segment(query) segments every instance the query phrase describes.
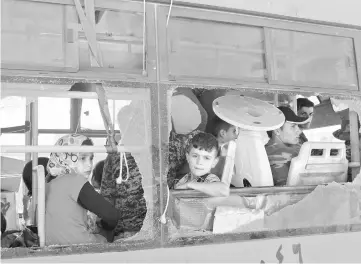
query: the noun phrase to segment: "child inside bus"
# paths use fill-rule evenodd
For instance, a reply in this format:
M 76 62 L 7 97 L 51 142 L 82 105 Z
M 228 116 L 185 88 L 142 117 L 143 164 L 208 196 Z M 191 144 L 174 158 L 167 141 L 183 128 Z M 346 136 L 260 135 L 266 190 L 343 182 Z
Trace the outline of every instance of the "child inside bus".
M 121 217 L 121 213 L 98 193 L 94 189 L 88 181 L 93 165 L 93 153 L 51 153 L 47 168 L 52 176 L 57 177 L 47 184 L 46 189 L 46 245 L 68 245 L 88 243 L 97 243 L 101 242 L 112 241 L 114 237 L 113 230 Z M 92 141 L 85 136 L 77 134 L 62 136 L 54 145 L 63 146 L 74 146 L 93 145 Z M 102 219 L 101 224 L 104 229 L 102 235 L 96 234 L 92 234 L 87 227 L 87 210 L 92 212 Z
M 187 147 L 186 159 L 189 165 L 190 172 L 188 173 L 177 182 L 174 187 L 176 189 L 192 189 L 197 190 L 211 196 L 217 197 L 218 196 L 229 196 L 229 186 L 220 181 L 219 177 L 211 173 L 211 169 L 214 168 L 218 161 L 219 147 L 217 139 L 212 134 L 200 132 L 191 139 Z
M 218 117 L 215 117 L 214 124 L 213 132 L 212 134 L 216 137 L 220 147 L 222 150 L 222 147 L 226 145 L 229 141 L 238 139 L 237 138 L 239 133 L 239 131 L 238 127 L 232 125 L 223 120 Z
M 212 133 L 217 139 L 218 143 L 220 147 L 220 153 L 219 160 L 217 164 L 211 171 L 211 172 L 221 178 L 222 176 L 225 163 L 226 154 L 227 154 L 228 143 L 232 140 L 236 140 L 238 137 L 239 131 L 238 127 L 232 125 L 223 120 L 216 116 L 213 123 L 214 124 L 213 133 Z

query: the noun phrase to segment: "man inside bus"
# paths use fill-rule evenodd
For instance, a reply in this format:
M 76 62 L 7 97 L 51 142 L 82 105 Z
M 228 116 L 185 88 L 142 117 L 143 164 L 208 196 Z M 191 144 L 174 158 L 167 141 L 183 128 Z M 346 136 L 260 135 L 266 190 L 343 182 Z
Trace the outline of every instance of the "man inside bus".
M 290 108 L 283 106 L 278 107 L 283 113 L 285 117 L 285 123 L 279 128 L 275 130 L 271 131 L 271 138 L 269 142 L 265 146 L 272 172 L 275 186 L 281 186 L 286 185 L 290 163 L 292 158 L 297 157 L 300 149 L 299 141 L 302 131 L 299 126 L 305 124 L 309 121 L 307 117 L 301 117 L 296 115 Z
M 301 125 L 299 126 L 303 129 L 308 129 L 310 126 L 312 121 L 314 110 L 314 103 L 308 99 L 306 98 L 298 98 L 297 101 L 297 115 L 300 117 L 307 118 L 309 122 L 303 125 Z M 308 141 L 308 140 L 304 133 L 302 132 L 300 136 L 300 145 L 304 144 L 303 143 Z

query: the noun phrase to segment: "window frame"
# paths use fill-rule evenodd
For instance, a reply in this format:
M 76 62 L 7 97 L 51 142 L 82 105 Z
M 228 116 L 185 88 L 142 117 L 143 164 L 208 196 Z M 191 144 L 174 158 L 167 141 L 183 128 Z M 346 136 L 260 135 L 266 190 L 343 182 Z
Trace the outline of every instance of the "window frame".
M 160 137 L 158 133 L 159 129 L 153 129 L 150 131 L 151 143 L 150 150 L 152 154 L 151 166 L 152 170 L 152 195 L 151 200 L 153 201 L 148 211 L 153 214 L 150 220 L 144 220 L 147 221 L 151 221 L 152 229 L 154 232 L 154 236 L 150 239 L 139 239 L 127 241 L 123 241 L 116 243 L 100 245 L 98 244 L 90 244 L 85 246 L 85 252 L 114 252 L 125 251 L 130 248 L 134 249 L 152 249 L 160 247 L 161 228 L 162 230 L 161 224 L 158 220 L 161 211 L 159 201 L 161 190 L 159 182 L 160 174 L 160 166 L 156 164 L 160 163 L 160 155 L 161 151 L 158 149 L 161 145 Z M 69 254 L 69 250 L 73 254 L 84 252 L 84 245 L 72 245 L 70 246 L 52 246 L 29 248 L 25 248 L 21 254 L 17 254 L 15 248 L 2 248 L 1 252 L 2 258 L 8 258 L 30 256 L 49 255 L 58 254 L 60 255 Z M 150 118 L 150 128 L 159 127 L 159 104 L 155 103 L 155 98 L 158 98 L 158 90 L 156 86 L 152 90 L 150 86 L 144 89 L 142 83 L 137 83 L 138 89 L 144 90 L 147 95 L 140 98 L 149 101 L 151 110 L 149 114 Z M 63 134 L 72 133 L 72 129 L 43 129 L 42 132 L 54 132 Z M 136 87 L 130 88 L 118 86 L 119 83 L 114 83 L 104 82 L 103 85 L 111 85 L 126 90 L 133 89 L 137 89 Z M 31 136 L 32 140 L 36 139 L 35 145 L 37 145 L 37 138 L 39 130 L 35 127 Z M 57 79 L 50 79 L 50 78 L 41 83 L 44 85 L 48 84 L 52 86 Z M 32 116 L 35 126 L 37 125 L 37 119 L 33 112 Z M 33 102 L 28 106 L 31 110 Z M 38 153 L 35 153 L 34 157 L 38 157 Z M 47 97 L 52 97 L 50 92 Z M 90 132 L 90 136 L 94 136 L 94 134 Z M 8 85 L 8 89 L 12 89 Z M 25 142 L 30 143 L 26 139 Z M 27 136 L 24 132 L 24 136 L 27 137 Z M 143 186 L 146 188 L 149 186 Z M 35 100 L 35 105 L 37 101 Z
M 159 6 L 157 12 L 159 13 L 157 27 L 159 27 L 159 33 L 158 37 L 163 52 L 162 56 L 161 81 L 190 83 L 211 84 L 249 85 L 252 86 L 255 82 L 258 85 L 263 85 L 267 88 L 272 88 L 272 86 L 278 86 L 300 89 L 306 88 L 315 91 L 315 89 L 336 90 L 353 91 L 357 92 L 361 90 L 361 31 L 356 29 L 336 27 L 325 25 L 314 24 L 306 22 L 292 21 L 259 16 L 218 11 L 174 6 L 168 23 L 172 23 L 172 19 L 176 18 L 185 19 L 193 19 L 208 22 L 230 23 L 236 25 L 259 27 L 263 28 L 264 32 L 265 50 L 266 77 L 265 82 L 256 81 L 245 78 L 241 78 L 237 80 L 214 78 L 173 76 L 169 76 L 168 53 L 169 48 L 168 45 L 167 30 L 165 26 L 169 9 L 167 6 Z M 270 40 L 270 29 L 277 29 L 331 36 L 344 37 L 353 39 L 355 62 L 355 68 L 357 80 L 357 86 L 353 89 L 348 86 L 336 85 L 331 87 L 327 84 L 317 84 L 310 82 L 293 82 L 275 81 L 273 62 L 273 52 Z
M 35 248 L 26 248 L 20 253 L 15 249 L 1 249 L 2 258 L 76 254 L 87 252 L 95 253 L 108 252 L 119 252 L 128 250 L 151 249 L 163 247 L 186 246 L 197 244 L 224 243 L 266 238 L 264 234 L 252 234 L 241 237 L 237 234 L 232 234 L 210 238 L 195 237 L 190 239 L 184 238 L 177 241 L 168 241 L 168 227 L 155 220 L 163 213 L 166 202 L 167 187 L 166 178 L 168 150 L 163 143 L 168 141 L 169 123 L 168 108 L 167 104 L 169 93 L 178 86 L 195 88 L 199 87 L 211 89 L 217 84 L 216 80 L 181 80 L 173 81 L 168 78 L 168 68 L 166 56 L 166 17 L 169 10 L 168 2 L 162 1 L 154 1 L 146 4 L 147 16 L 147 65 L 148 75 L 144 76 L 117 72 L 116 76 L 110 72 L 80 71 L 75 73 L 61 72 L 15 70 L 3 69 L 1 78 L 2 82 L 23 83 L 67 85 L 77 82 L 100 82 L 114 86 L 130 87 L 133 89 L 146 87 L 150 89 L 152 138 L 153 188 L 154 208 L 153 223 L 158 231 L 153 239 L 139 242 L 132 241 L 103 245 L 95 245 L 82 246 Z M 361 89 L 361 42 L 360 29 L 344 28 L 333 26 L 329 22 L 324 25 L 308 22 L 301 22 L 297 19 L 280 18 L 251 14 L 240 14 L 235 11 L 220 8 L 206 9 L 199 6 L 187 7 L 185 11 L 179 12 L 175 6 L 171 12 L 170 24 L 174 15 L 179 14 L 197 17 L 200 13 L 203 19 L 208 19 L 210 13 L 215 20 L 231 22 L 235 19 L 240 22 L 264 27 L 269 24 L 281 29 L 299 30 L 314 33 L 353 36 L 355 47 L 359 89 Z M 279 85 L 268 83 L 258 83 L 232 80 L 227 82 L 222 80 L 221 85 L 216 86 L 220 88 L 248 89 L 254 91 L 281 92 L 286 91 L 308 93 L 312 95 L 317 92 L 340 96 L 361 96 L 361 91 L 328 89 L 320 87 L 292 85 Z M 130 2 L 95 0 L 95 7 L 104 8 L 134 8 L 140 4 L 139 2 Z M 352 231 L 361 232 L 361 226 L 347 226 L 343 227 L 331 227 L 323 233 Z M 72 0 L 28 0 L 36 2 L 47 2 L 66 5 L 74 5 Z M 313 233 L 302 230 L 294 230 L 291 235 L 321 234 L 319 231 Z M 183 192 L 193 196 L 202 195 L 190 190 L 171 192 L 178 196 Z M 305 188 L 290 187 L 290 191 L 297 190 L 305 192 L 314 186 Z M 274 238 L 281 238 L 290 234 L 279 235 L 275 234 Z M 248 191 L 256 192 L 256 190 L 241 190 L 242 194 Z M 277 191 L 274 186 L 269 191 Z M 153 2 L 164 2 L 159 5 Z M 238 189 L 230 192 L 237 193 Z
M 79 69 L 79 59 L 72 59 L 75 57 L 79 57 L 77 45 L 76 42 L 68 41 L 68 37 L 74 29 L 72 23 L 66 20 L 66 15 L 68 11 L 68 6 L 64 5 L 58 5 L 61 9 L 61 16 L 63 20 L 62 23 L 62 53 L 63 65 L 61 66 L 48 65 L 43 63 L 38 63 L 34 64 L 29 62 L 25 63 L 9 62 L 11 63 L 0 63 L 1 70 L 28 70 L 47 71 L 53 72 L 62 71 L 69 73 L 76 73 Z M 51 4 L 51 1 L 34 1 L 36 2 L 46 4 Z M 19 2 L 33 2 L 31 1 L 23 0 Z

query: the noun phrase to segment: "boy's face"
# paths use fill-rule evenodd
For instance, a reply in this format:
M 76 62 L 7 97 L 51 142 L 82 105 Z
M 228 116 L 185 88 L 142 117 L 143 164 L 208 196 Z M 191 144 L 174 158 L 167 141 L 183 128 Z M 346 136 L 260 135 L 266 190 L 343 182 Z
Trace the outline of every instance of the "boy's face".
M 220 131 L 219 142 L 221 144 L 227 143 L 232 140 L 236 140 L 239 134 L 239 130 L 238 128 L 234 126 L 230 126 L 228 130 L 227 131 L 223 129 Z
M 297 115 L 301 117 L 309 118 L 309 122 L 303 125 L 301 125 L 301 127 L 306 129 L 310 127 L 313 117 L 314 111 L 314 107 L 302 107 L 302 108 L 298 110 Z
M 288 122 L 286 121 L 284 125 L 279 129 L 276 130 L 276 132 L 283 143 L 290 144 L 298 144 L 300 135 L 302 132 L 298 125 L 293 123 Z
M 190 152 L 186 154 L 186 156 L 189 166 L 191 172 L 193 176 L 199 177 L 204 175 L 210 172 L 212 168 L 214 168 L 216 165 L 218 161 L 216 148 L 213 148 L 212 151 L 201 150 L 193 147 L 194 148 L 191 148 Z
M 78 160 L 76 166 L 76 173 L 87 178 L 88 178 L 92 171 L 93 165 L 93 160 L 94 156 L 93 153 L 79 153 L 78 158 Z

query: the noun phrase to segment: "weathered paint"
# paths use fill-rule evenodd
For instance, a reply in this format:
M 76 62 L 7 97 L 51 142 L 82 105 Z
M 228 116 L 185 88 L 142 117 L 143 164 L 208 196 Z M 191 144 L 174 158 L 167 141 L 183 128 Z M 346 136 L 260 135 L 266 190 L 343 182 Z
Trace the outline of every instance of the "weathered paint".
M 170 263 L 175 262 L 189 263 L 190 262 L 196 263 L 200 262 L 205 263 L 224 263 L 228 262 L 243 263 L 351 263 L 361 263 L 360 245 L 361 232 L 355 232 L 353 233 L 343 233 L 274 239 L 268 239 L 253 241 L 234 243 L 216 244 L 201 246 L 194 246 L 134 251 L 129 251 L 120 253 L 116 252 L 95 254 L 84 254 L 63 256 L 37 257 L 22 259 L 18 258 L 2 260 L 5 263 L 18 263 L 22 262 L 31 263 L 55 263 L 59 262 L 64 263 L 74 262 L 81 263 L 99 263 L 114 262 L 119 263 L 140 262 L 152 262 L 157 263 L 166 262 Z

